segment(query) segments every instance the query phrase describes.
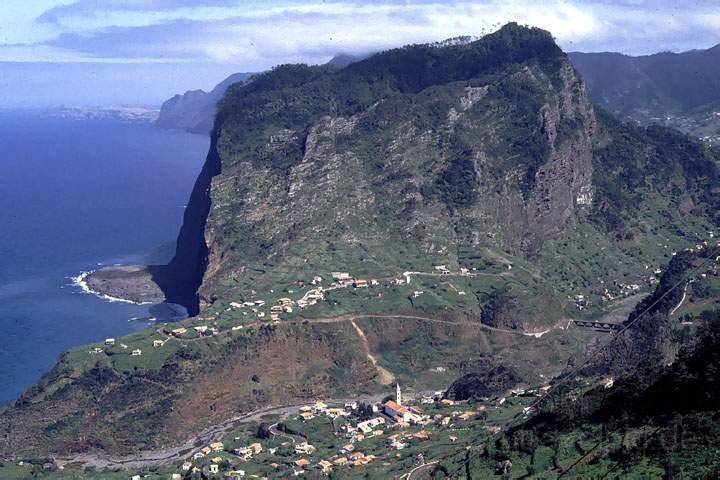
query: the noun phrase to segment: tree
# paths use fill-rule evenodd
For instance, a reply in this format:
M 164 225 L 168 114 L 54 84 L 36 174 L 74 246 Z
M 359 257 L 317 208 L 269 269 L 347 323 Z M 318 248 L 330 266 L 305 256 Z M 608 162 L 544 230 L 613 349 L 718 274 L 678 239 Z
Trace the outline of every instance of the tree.
M 258 427 L 258 428 L 255 435 L 257 439 L 267 439 L 271 437 L 271 433 L 266 423 L 261 423 Z

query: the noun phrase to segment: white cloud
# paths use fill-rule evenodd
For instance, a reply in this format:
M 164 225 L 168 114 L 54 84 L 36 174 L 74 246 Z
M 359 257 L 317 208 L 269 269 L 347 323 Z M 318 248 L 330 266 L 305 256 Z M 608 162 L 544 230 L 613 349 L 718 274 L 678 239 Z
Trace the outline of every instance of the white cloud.
M 420 0 L 394 1 L 292 2 L 244 3 L 242 7 L 232 7 L 234 0 L 183 0 L 174 3 L 167 0 L 134 0 L 130 2 L 82 0 L 50 11 L 64 33 L 46 43 L 81 57 L 100 58 L 154 58 L 160 60 L 175 58 L 197 61 L 233 62 L 248 65 L 248 69 L 262 69 L 284 62 L 319 62 L 338 52 L 361 53 L 412 43 L 434 41 L 461 35 L 483 35 L 510 21 L 537 26 L 550 31 L 566 50 L 619 50 L 632 53 L 652 52 L 661 49 L 683 49 L 713 45 L 719 41 L 720 8 L 702 5 L 694 9 L 679 10 L 660 0 L 649 2 L 624 1 L 622 6 L 612 2 L 575 0 L 519 1 L 488 0 L 481 2 L 465 0 L 444 1 Z

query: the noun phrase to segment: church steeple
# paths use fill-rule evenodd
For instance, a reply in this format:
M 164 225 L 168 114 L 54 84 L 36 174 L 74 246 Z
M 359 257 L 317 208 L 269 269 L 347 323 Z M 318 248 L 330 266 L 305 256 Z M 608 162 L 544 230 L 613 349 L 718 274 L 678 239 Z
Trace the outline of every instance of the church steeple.
M 396 403 L 401 406 L 402 406 L 402 398 L 401 389 L 398 382 L 397 384 L 396 382 Z

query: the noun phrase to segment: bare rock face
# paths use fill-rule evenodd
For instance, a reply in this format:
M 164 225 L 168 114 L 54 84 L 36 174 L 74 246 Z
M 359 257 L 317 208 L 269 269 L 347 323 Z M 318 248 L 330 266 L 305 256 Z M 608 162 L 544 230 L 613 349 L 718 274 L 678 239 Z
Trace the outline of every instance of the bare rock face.
M 559 93 L 558 103 L 547 103 L 541 109 L 542 130 L 546 133 L 550 150 L 549 161 L 540 167 L 536 174 L 536 186 L 526 208 L 527 216 L 528 234 L 522 245 L 524 251 L 531 252 L 537 249 L 544 240 L 559 232 L 563 229 L 568 218 L 575 212 L 582 213 L 582 206 L 592 203 L 593 146 L 596 124 L 594 113 L 586 94 L 583 81 L 569 63 L 565 62 L 561 68 L 562 88 Z M 570 130 L 568 125 L 578 125 L 576 129 Z

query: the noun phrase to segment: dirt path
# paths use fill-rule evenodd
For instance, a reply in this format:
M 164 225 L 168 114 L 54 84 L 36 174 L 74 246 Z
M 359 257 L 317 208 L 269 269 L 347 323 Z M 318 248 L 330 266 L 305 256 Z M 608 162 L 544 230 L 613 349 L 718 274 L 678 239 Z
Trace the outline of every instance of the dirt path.
M 383 385 L 391 384 L 395 379 L 394 375 L 379 364 L 371 352 L 369 343 L 364 333 L 355 322 L 353 318 L 350 322 L 360 338 L 365 350 L 367 357 L 377 370 L 379 375 L 379 382 Z
M 687 290 L 689 283 L 687 283 L 684 288 L 683 292 L 683 296 L 678 304 L 670 313 L 671 316 L 682 306 L 686 298 Z

